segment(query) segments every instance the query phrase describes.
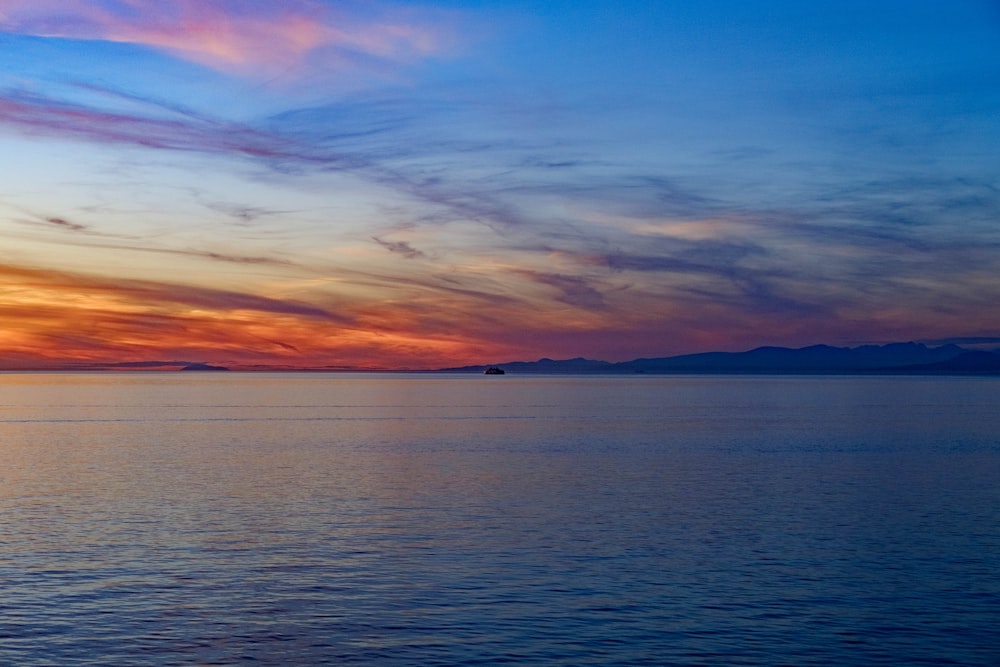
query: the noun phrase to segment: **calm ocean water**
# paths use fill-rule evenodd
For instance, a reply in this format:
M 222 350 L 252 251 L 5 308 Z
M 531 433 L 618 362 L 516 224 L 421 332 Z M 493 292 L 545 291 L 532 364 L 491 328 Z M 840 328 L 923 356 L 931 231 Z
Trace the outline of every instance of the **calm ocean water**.
M 134 374 L 0 374 L 0 665 L 477 665 L 503 663 L 560 665 L 1000 664 L 1000 379 L 863 377 L 517 377 L 411 375 L 138 373 Z

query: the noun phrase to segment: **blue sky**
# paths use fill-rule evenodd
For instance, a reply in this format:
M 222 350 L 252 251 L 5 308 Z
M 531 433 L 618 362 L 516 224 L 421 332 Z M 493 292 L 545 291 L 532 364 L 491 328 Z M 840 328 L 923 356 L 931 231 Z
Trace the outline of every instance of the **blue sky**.
M 585 356 L 613 360 L 769 344 L 790 345 L 1000 337 L 1000 158 L 1000 7 L 994 2 L 490 2 L 384 3 L 145 0 L 96 1 L 0 0 L 0 152 L 4 187 L 0 192 L 0 356 L 8 365 L 178 358 L 275 367 L 428 367 L 532 358 Z

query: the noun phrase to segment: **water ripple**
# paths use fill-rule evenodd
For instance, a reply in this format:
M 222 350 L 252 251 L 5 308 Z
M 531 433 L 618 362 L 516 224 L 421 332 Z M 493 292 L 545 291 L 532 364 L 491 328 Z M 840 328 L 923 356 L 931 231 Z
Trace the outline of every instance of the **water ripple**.
M 615 382 L 536 378 L 491 384 L 456 378 L 412 385 L 397 377 L 354 385 L 342 378 L 213 379 L 211 404 L 191 400 L 207 380 L 126 379 L 126 392 L 107 378 L 73 376 L 52 390 L 66 403 L 45 399 L 37 380 L 22 405 L 0 386 L 0 442 L 5 460 L 0 472 L 0 663 L 27 667 L 121 665 L 660 665 L 999 664 L 995 627 L 1000 626 L 1000 393 L 997 382 L 948 383 L 961 400 L 928 408 L 940 385 L 873 378 L 796 379 L 780 393 L 768 382 L 647 378 Z M 344 398 L 356 389 L 365 400 Z

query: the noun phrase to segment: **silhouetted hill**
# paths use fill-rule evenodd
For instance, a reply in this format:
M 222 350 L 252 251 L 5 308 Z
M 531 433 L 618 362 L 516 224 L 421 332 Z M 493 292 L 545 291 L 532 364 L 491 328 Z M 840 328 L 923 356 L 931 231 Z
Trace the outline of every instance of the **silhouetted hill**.
M 899 372 L 954 374 L 1000 374 L 1000 354 L 994 352 L 980 351 L 966 351 L 949 359 L 933 363 L 920 364 L 905 366 L 894 369 Z
M 884 345 L 867 345 L 854 348 L 846 348 L 818 345 L 796 349 L 777 347 L 761 347 L 750 351 L 735 353 L 718 352 L 653 359 L 641 359 L 615 364 L 616 369 L 634 372 L 765 373 L 842 373 L 877 370 L 909 365 L 936 363 L 950 359 L 962 353 L 963 349 L 953 344 L 932 348 L 922 344 L 909 342 Z
M 216 366 L 205 363 L 191 363 L 186 365 L 179 370 L 184 371 L 227 371 L 230 369 L 222 366 Z
M 722 374 L 758 373 L 768 374 L 928 373 L 953 374 L 983 374 L 1000 373 L 1000 353 L 969 351 L 953 344 L 931 347 L 920 343 L 908 342 L 883 345 L 866 345 L 852 348 L 817 345 L 802 348 L 762 347 L 743 352 L 715 352 L 658 358 L 644 358 L 615 363 L 579 358 L 562 360 L 542 359 L 535 362 L 511 362 L 498 365 L 510 373 L 575 374 L 589 373 L 614 374 L 646 373 L 655 374 L 713 373 Z M 452 372 L 481 372 L 487 365 L 445 369 Z

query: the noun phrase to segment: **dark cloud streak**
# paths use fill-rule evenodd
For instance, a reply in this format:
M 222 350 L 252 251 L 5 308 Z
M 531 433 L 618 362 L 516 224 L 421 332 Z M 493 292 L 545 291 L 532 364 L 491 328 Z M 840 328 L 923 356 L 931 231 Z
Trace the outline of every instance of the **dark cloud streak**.
M 516 274 L 524 276 L 537 283 L 549 286 L 557 290 L 560 294 L 555 298 L 561 302 L 590 311 L 604 311 L 607 306 L 603 294 L 591 284 L 591 280 L 581 276 L 558 274 L 524 270 L 517 270 Z
M 407 259 L 414 259 L 426 257 L 423 252 L 414 248 L 408 243 L 404 241 L 389 241 L 376 237 L 371 237 L 375 242 L 390 252 L 396 254 L 400 255 Z
M 81 224 L 71 222 L 63 218 L 55 217 L 47 217 L 44 221 L 62 228 L 74 231 L 86 231 L 88 227 Z

